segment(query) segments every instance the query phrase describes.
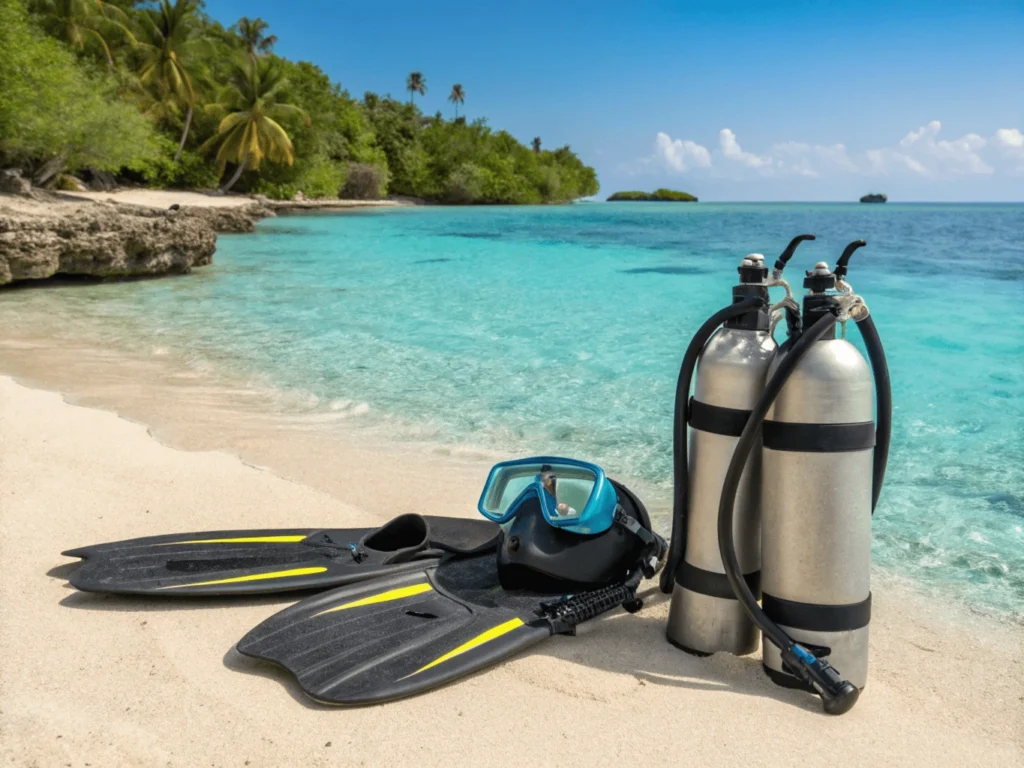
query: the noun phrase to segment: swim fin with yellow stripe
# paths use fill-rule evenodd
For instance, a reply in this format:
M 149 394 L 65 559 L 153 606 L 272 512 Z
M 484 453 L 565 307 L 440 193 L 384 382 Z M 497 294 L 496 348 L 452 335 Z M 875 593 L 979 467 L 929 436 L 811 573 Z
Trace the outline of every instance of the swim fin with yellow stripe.
M 641 606 L 635 594 L 642 577 L 653 575 L 666 547 L 659 536 L 635 536 L 626 529 L 636 523 L 649 533 L 650 522 L 638 499 L 617 483 L 622 525 L 598 535 L 585 536 L 558 530 L 545 523 L 536 498 L 526 504 L 513 525 L 501 534 L 497 552 L 464 557 L 444 557 L 437 565 L 317 594 L 279 612 L 250 631 L 236 646 L 241 654 L 277 664 L 292 673 L 307 696 L 323 703 L 345 705 L 375 704 L 418 694 L 494 664 L 557 634 L 574 634 L 576 625 L 621 605 L 634 612 Z M 552 566 L 547 572 L 513 565 L 513 559 L 535 546 L 535 562 Z
M 375 529 L 271 530 L 216 531 L 155 536 L 71 549 L 62 554 L 84 561 L 67 577 L 72 586 L 83 591 L 168 597 L 223 596 L 325 589 L 412 570 L 420 571 L 447 553 L 462 556 L 495 551 L 500 528 L 490 521 L 404 514 Z

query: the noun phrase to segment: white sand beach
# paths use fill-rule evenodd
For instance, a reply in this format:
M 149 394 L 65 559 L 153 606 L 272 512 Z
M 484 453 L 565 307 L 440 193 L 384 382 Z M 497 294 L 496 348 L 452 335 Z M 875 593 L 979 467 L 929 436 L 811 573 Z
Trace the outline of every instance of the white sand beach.
M 254 203 L 254 198 L 249 195 L 218 195 L 199 192 L 176 190 L 164 190 L 137 188 L 124 188 L 108 192 L 97 191 L 66 193 L 66 196 L 99 202 L 112 202 L 145 206 L 157 208 L 167 208 L 175 204 L 183 206 L 225 208 L 241 207 Z M 389 206 L 398 206 L 404 203 L 390 200 L 352 200 L 331 199 L 327 200 L 281 201 L 271 201 L 271 206 L 290 209 L 317 208 L 334 208 L 338 207 L 351 208 Z
M 116 190 L 48 193 L 45 201 L 12 195 L 0 195 L 0 208 L 21 215 L 50 215 L 63 212 L 67 213 L 84 204 L 99 202 L 142 206 L 164 210 L 174 205 L 197 208 L 241 208 L 253 205 L 257 200 L 249 195 L 219 195 L 201 192 L 169 189 L 121 188 Z M 268 206 L 276 210 L 336 210 L 340 209 L 402 206 L 409 204 L 399 200 L 360 200 L 326 199 L 322 200 L 288 201 L 269 201 Z
M 870 682 L 856 709 L 839 719 L 825 716 L 816 698 L 776 688 L 762 675 L 758 657 L 693 659 L 664 642 L 667 601 L 649 582 L 644 588 L 647 607 L 634 617 L 617 611 L 582 627 L 577 638 L 557 637 L 492 669 L 423 696 L 382 706 L 356 709 L 327 708 L 305 699 L 288 674 L 243 658 L 231 649 L 249 628 L 289 603 L 288 597 L 196 603 L 166 603 L 77 593 L 64 582 L 71 562 L 58 554 L 68 547 L 161 532 L 246 527 L 373 525 L 385 519 L 345 500 L 253 467 L 228 453 L 183 451 L 159 443 L 144 426 L 107 411 L 67 404 L 58 393 L 32 389 L 0 376 L 0 660 L 0 763 L 15 766 L 154 766 L 503 765 L 528 760 L 531 764 L 756 766 L 847 765 L 1024 765 L 1024 631 L 888 584 L 875 589 Z M 356 482 L 355 497 L 421 498 L 421 511 L 472 515 L 476 488 L 461 481 L 466 467 L 435 474 L 391 472 L 386 454 Z

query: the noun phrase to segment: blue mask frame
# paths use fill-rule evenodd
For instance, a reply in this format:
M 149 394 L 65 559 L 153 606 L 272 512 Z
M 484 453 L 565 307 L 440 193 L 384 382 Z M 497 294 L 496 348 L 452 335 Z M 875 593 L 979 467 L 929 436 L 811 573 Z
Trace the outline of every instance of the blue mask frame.
M 583 535 L 604 533 L 614 522 L 618 500 L 617 493 L 601 467 L 592 463 L 567 458 L 542 456 L 501 462 L 491 469 L 478 503 L 478 510 L 485 517 L 500 524 L 506 523 L 514 518 L 524 501 L 534 498 L 538 499 L 546 522 L 554 527 Z M 552 479 L 550 475 L 554 476 L 554 486 L 563 503 L 551 493 Z

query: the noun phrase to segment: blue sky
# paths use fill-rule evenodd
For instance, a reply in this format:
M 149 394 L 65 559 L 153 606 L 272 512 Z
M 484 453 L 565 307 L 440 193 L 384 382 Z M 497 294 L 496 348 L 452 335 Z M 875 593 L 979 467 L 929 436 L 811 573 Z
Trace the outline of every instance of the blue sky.
M 207 0 L 207 11 L 227 25 L 243 15 L 264 17 L 281 40 L 276 50 L 286 57 L 313 61 L 356 96 L 368 90 L 404 97 L 405 74 L 416 69 L 427 77 L 426 112 L 452 111 L 446 99 L 451 83 L 462 82 L 467 94 L 465 113 L 507 130 L 525 142 L 539 135 L 547 148 L 568 144 L 598 170 L 604 196 L 618 189 L 669 186 L 690 191 L 707 200 L 849 200 L 870 191 L 886 191 L 893 200 L 1024 200 L 1024 2 L 788 2 L 498 2 L 330 2 L 263 0 Z

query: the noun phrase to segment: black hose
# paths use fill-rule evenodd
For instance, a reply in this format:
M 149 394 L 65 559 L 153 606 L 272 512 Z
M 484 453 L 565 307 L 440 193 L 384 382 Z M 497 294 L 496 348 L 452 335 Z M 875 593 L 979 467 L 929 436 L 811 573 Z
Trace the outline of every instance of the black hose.
M 687 433 L 689 392 L 698 357 L 714 332 L 727 321 L 753 310 L 766 306 L 761 298 L 750 297 L 719 310 L 703 323 L 691 340 L 684 355 L 677 384 L 675 399 L 673 447 L 674 489 L 672 530 L 668 557 L 660 579 L 660 589 L 666 594 L 672 591 L 675 572 L 685 553 L 685 548 L 688 507 L 688 476 Z
M 891 439 L 892 413 L 892 402 L 891 383 L 883 346 L 872 318 L 869 315 L 856 323 L 866 347 L 874 375 L 876 396 L 876 436 L 873 460 L 872 497 L 872 515 L 880 496 L 886 471 Z
M 774 265 L 774 269 L 780 274 L 794 254 L 796 249 L 802 242 L 815 240 L 816 236 L 812 234 L 802 234 L 792 239 L 784 251 Z
M 848 272 L 848 264 L 850 259 L 855 251 L 860 248 L 866 246 L 866 241 L 861 239 L 852 242 L 845 248 L 838 261 L 834 273 L 837 279 L 844 279 Z
M 760 435 L 768 411 L 799 362 L 817 341 L 834 330 L 836 319 L 835 315 L 827 314 L 818 319 L 792 346 L 764 388 L 738 440 L 723 483 L 718 520 L 719 547 L 726 575 L 736 597 L 750 618 L 762 631 L 767 639 L 780 649 L 786 666 L 800 679 L 812 686 L 821 695 L 827 713 L 840 714 L 851 709 L 860 692 L 850 683 L 841 679 L 834 669 L 823 659 L 818 659 L 796 643 L 765 614 L 743 577 L 736 551 L 733 533 L 733 511 L 741 476 L 751 452 Z

